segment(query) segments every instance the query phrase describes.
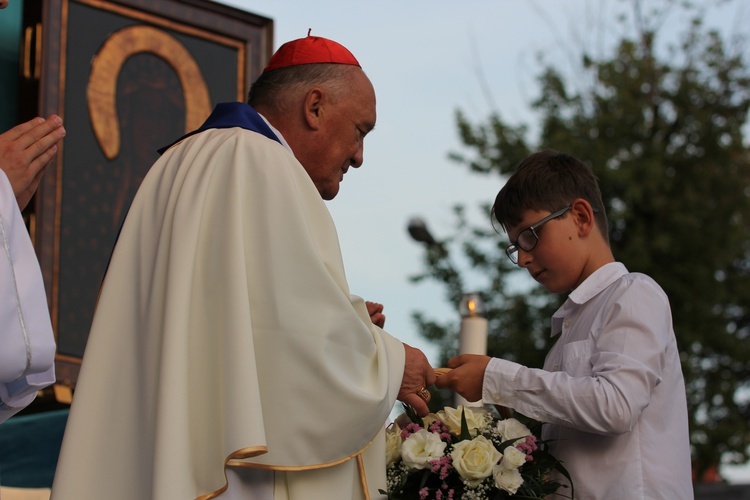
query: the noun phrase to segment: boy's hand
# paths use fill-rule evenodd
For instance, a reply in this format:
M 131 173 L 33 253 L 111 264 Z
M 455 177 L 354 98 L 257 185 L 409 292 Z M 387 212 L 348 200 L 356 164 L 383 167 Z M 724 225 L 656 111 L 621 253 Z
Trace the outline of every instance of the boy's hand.
M 439 388 L 448 388 L 458 393 L 469 402 L 474 402 L 482 399 L 482 393 L 483 381 L 485 370 L 491 358 L 483 355 L 464 354 L 450 359 L 447 366 L 452 369 L 438 376 L 435 385 Z

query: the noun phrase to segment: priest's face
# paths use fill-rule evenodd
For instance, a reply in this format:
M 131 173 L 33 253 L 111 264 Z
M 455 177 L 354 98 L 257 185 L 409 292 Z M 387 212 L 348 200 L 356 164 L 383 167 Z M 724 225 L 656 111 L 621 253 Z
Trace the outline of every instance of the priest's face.
M 324 94 L 318 111 L 319 121 L 319 129 L 309 137 L 310 146 L 305 159 L 301 161 L 324 200 L 331 200 L 337 195 L 344 175 L 350 167 L 358 168 L 363 162 L 363 151 L 364 137 L 375 127 L 376 115 L 375 94 L 371 83 L 362 70 L 353 66 L 348 83 L 339 89 L 323 89 Z

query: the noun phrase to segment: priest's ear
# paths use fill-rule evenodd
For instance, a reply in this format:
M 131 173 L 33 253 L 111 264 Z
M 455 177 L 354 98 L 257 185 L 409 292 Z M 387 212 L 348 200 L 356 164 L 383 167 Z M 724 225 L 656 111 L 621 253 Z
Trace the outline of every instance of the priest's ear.
M 305 94 L 304 103 L 304 115 L 307 125 L 314 130 L 319 130 L 322 111 L 322 106 L 324 99 L 324 91 L 318 87 L 314 87 Z

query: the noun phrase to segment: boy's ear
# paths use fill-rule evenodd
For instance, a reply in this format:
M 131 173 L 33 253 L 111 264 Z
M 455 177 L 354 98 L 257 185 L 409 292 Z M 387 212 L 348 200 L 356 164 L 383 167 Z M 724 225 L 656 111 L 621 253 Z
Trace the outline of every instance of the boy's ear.
M 589 235 L 596 227 L 595 214 L 589 202 L 581 198 L 578 198 L 571 203 L 571 213 L 577 226 L 579 236 L 584 237 Z

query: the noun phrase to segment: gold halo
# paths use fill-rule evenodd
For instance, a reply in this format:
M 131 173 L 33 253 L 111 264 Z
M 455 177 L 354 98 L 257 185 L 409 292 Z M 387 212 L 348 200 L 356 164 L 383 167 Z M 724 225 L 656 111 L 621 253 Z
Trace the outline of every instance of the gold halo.
M 208 89 L 198 64 L 186 48 L 177 40 L 166 32 L 147 26 L 134 26 L 120 30 L 108 38 L 92 61 L 87 93 L 87 98 L 92 125 L 95 135 L 107 159 L 111 160 L 118 156 L 120 149 L 120 133 L 116 107 L 116 93 L 117 79 L 125 61 L 137 53 L 148 52 L 160 57 L 168 62 L 176 71 L 185 95 L 186 115 L 186 133 L 199 127 L 210 113 L 211 107 Z

